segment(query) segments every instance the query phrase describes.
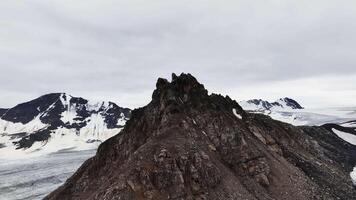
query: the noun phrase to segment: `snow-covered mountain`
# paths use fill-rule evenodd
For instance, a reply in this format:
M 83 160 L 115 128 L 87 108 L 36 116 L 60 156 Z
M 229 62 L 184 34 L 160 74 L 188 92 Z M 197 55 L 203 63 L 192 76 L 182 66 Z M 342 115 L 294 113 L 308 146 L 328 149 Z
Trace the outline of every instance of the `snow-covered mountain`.
M 271 110 L 290 109 L 303 109 L 303 107 L 296 101 L 290 98 L 286 97 L 285 98 L 281 98 L 276 101 L 272 102 L 260 99 L 255 99 L 244 101 L 239 102 L 239 103 L 245 110 L 260 111 Z
M 356 119 L 356 107 L 342 107 L 320 108 L 305 108 L 301 106 L 298 102 L 290 98 L 282 98 L 274 102 L 270 102 L 263 100 L 259 99 L 255 99 L 246 101 L 240 101 L 239 103 L 243 108 L 245 110 L 249 112 L 255 112 L 264 114 L 269 116 L 276 120 L 277 120 L 292 124 L 297 126 L 302 125 L 310 125 L 308 126 L 318 125 L 318 126 L 329 123 L 342 124 L 346 122 L 351 121 Z
M 11 156 L 16 156 L 49 153 L 65 149 L 74 149 L 78 150 L 95 148 L 103 141 L 120 132 L 125 123 L 130 117 L 131 110 L 127 108 L 123 108 L 111 102 L 94 102 L 78 97 L 74 97 L 64 93 L 51 93 L 40 97 L 31 101 L 23 103 L 9 109 L 0 109 L 0 156 L 9 156 L 5 153 L 11 152 Z
M 245 101 L 238 102 L 247 112 L 257 113 L 261 113 L 267 115 L 276 120 L 277 120 L 298 126 L 302 126 L 306 125 L 311 126 L 322 126 L 326 128 L 332 132 L 340 138 L 349 144 L 356 145 L 356 107 L 322 108 L 304 108 L 296 101 L 290 98 L 282 98 L 274 102 L 270 102 L 260 99 L 256 99 Z M 354 183 L 356 186 L 356 166 L 351 175 L 353 177 Z

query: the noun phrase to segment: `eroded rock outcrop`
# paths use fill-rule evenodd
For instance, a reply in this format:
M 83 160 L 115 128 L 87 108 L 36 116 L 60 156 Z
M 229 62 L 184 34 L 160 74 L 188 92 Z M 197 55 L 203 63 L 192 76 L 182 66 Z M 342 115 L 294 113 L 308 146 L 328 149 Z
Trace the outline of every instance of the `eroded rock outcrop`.
M 190 73 L 177 76 L 173 74 L 171 83 L 165 79 L 158 79 L 156 89 L 153 93 L 152 100 L 147 106 L 134 110 L 132 116 L 121 133 L 101 144 L 95 157 L 86 161 L 81 167 L 65 184 L 49 195 L 46 199 L 186 199 L 243 199 L 247 200 L 290 199 L 296 200 L 315 199 L 355 199 L 356 192 L 352 187 L 348 172 L 355 163 L 354 157 L 355 147 L 341 141 L 330 143 L 318 136 L 330 131 L 322 127 L 296 127 L 273 120 L 267 116 L 246 113 L 235 100 L 215 94 L 209 95 L 206 89 Z M 351 151 L 332 151 L 337 146 Z

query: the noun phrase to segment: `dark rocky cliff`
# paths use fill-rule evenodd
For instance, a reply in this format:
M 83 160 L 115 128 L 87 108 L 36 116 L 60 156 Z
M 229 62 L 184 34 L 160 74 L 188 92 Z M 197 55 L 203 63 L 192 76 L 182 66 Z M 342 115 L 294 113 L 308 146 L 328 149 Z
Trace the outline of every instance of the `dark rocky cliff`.
M 356 150 L 354 146 L 339 140 L 325 127 L 296 127 L 273 120 L 269 117 L 257 114 L 248 114 L 234 101 L 229 98 L 214 94 L 208 95 L 207 91 L 191 74 L 183 74 L 178 77 L 173 75 L 171 83 L 164 79 L 159 79 L 151 101 L 147 106 L 134 110 L 132 116 L 121 133 L 101 144 L 95 157 L 87 160 L 73 176 L 62 186 L 49 195 L 44 199 L 193 199 L 243 199 L 247 200 L 290 199 L 296 200 L 317 199 L 342 199 L 347 200 L 356 198 L 356 190 L 353 189 L 349 173 L 356 162 L 354 158 Z M 329 136 L 323 139 L 324 134 Z

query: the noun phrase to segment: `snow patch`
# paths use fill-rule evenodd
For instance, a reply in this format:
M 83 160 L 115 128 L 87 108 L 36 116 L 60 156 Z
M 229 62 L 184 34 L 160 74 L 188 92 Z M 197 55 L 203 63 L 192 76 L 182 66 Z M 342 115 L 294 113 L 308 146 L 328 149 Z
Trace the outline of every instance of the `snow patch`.
M 239 105 L 245 110 L 250 111 L 262 111 L 266 109 L 261 105 L 260 104 L 258 105 L 251 103 L 246 102 L 248 101 L 242 101 L 238 103 L 240 104 Z
M 336 129 L 332 128 L 332 131 L 339 137 L 347 142 L 351 144 L 356 145 L 356 136 L 352 134 L 340 131 Z
M 356 122 L 347 122 L 345 123 L 341 123 L 340 125 L 344 127 L 355 128 L 356 128 Z
M 233 108 L 232 111 L 235 116 L 240 119 L 242 119 L 242 116 L 239 114 L 237 112 L 235 108 Z
M 76 123 L 75 117 L 76 118 L 78 117 L 75 109 L 70 107 L 69 105 L 68 108 L 66 111 L 62 112 L 61 116 L 61 120 L 63 123 L 67 123 L 72 124 Z
M 94 139 L 104 141 L 111 137 L 120 131 L 121 131 L 121 128 L 112 129 L 108 129 L 106 124 L 104 120 L 105 120 L 104 117 L 99 114 L 92 114 L 88 119 L 87 125 L 81 129 L 79 133 L 81 137 L 83 137 L 87 139 Z
M 126 123 L 126 122 L 128 119 L 127 120 L 122 112 L 120 115 L 120 118 L 118 120 L 117 125 L 120 127 L 124 126 Z
M 0 133 L 5 134 L 9 134 L 9 135 L 18 133 L 27 132 L 34 132 L 47 127 L 50 125 L 42 123 L 40 119 L 40 115 L 39 115 L 26 124 L 19 122 L 16 123 L 0 119 Z
M 297 112 L 279 111 L 274 111 L 270 112 L 269 116 L 274 119 L 280 121 L 298 126 L 307 125 L 309 121 L 309 120 L 313 120 L 307 115 L 304 115 Z M 319 117 L 314 115 L 313 114 L 313 119 L 317 119 Z
M 21 149 L 15 150 L 16 147 L 12 144 L 12 142 L 8 136 L 0 137 L 0 143 L 5 143 L 6 147 L 0 148 L 0 159 L 12 160 L 36 157 L 46 155 L 57 152 L 63 150 L 69 150 L 76 151 L 96 149 L 100 143 L 117 134 L 122 130 L 122 128 L 108 129 L 103 127 L 97 126 L 93 129 L 87 128 L 83 128 L 79 131 L 73 129 L 69 129 L 61 127 L 51 132 L 51 137 L 46 141 L 40 142 L 36 142 L 29 148 L 25 149 Z M 93 122 L 91 127 L 95 126 Z M 87 142 L 92 141 L 94 142 Z
M 67 123 L 71 124 L 75 123 L 75 120 L 74 120 L 77 116 L 76 110 L 75 107 L 70 104 L 71 96 L 69 95 L 61 94 L 60 99 L 60 100 L 62 104 L 66 109 L 61 115 L 61 120 L 63 123 Z
M 106 111 L 111 108 L 112 108 L 112 105 L 107 101 L 98 101 L 88 100 L 87 106 L 86 107 L 88 111 L 94 111 L 98 112 L 101 108 L 105 108 L 104 112 L 105 111 Z
M 352 173 L 351 171 L 350 176 L 354 186 L 356 186 L 356 167 L 354 167 Z

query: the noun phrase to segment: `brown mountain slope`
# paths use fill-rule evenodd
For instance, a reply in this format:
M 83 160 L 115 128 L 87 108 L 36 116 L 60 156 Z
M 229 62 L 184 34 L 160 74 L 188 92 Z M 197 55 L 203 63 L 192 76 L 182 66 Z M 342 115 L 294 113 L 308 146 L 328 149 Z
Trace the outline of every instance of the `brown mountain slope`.
M 316 199 L 356 199 L 356 192 L 352 187 L 349 172 L 355 164 L 356 147 L 342 141 L 323 127 L 296 127 L 273 120 L 265 116 L 245 113 L 239 105 L 228 97 L 213 94 L 209 96 L 204 86 L 198 83 L 194 77 L 189 74 L 183 74 L 178 77 L 173 74 L 171 83 L 164 79 L 159 79 L 151 101 L 147 106 L 134 110 L 131 118 L 122 132 L 102 144 L 99 148 L 96 156 L 86 161 L 81 167 L 65 184 L 49 195 L 46 199 L 190 199 L 242 199 L 248 200 L 289 199 L 297 200 Z

